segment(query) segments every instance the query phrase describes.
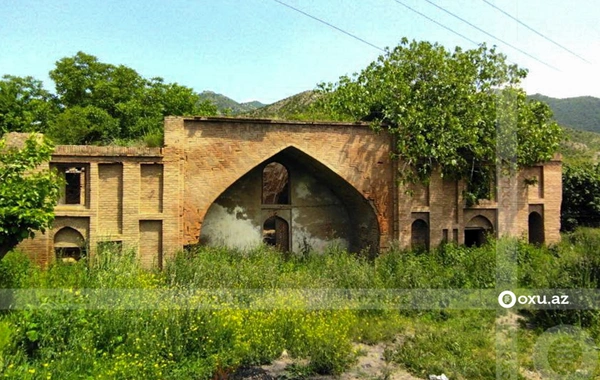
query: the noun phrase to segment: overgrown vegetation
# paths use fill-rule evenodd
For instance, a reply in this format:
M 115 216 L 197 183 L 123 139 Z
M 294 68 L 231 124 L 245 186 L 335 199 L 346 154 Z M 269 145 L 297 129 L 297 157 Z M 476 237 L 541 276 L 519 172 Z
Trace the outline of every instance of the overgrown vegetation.
M 600 134 L 581 130 L 563 127 L 564 137 L 559 150 L 563 157 L 564 164 L 569 165 L 575 165 L 590 162 L 594 163 L 598 161 L 598 156 L 600 153 Z
M 21 241 L 29 237 L 33 237 L 35 232 L 44 233 L 46 229 L 50 227 L 54 219 L 54 207 L 57 203 L 61 182 L 57 173 L 38 167 L 50 159 L 53 148 L 52 144 L 46 139 L 39 135 L 32 135 L 24 142 L 22 147 L 7 147 L 4 139 L 0 138 L 0 260 Z
M 572 230 L 578 226 L 596 227 L 600 226 L 600 164 L 589 162 L 580 162 L 582 163 L 564 165 L 562 177 L 563 195 L 561 210 L 561 228 L 568 231 Z
M 292 357 L 308 359 L 307 365 L 293 370 L 297 374 L 343 372 L 357 357 L 352 342 L 389 342 L 386 358 L 420 376 L 443 372 L 454 379 L 487 379 L 495 376 L 496 366 L 494 325 L 498 311 L 492 309 L 450 310 L 421 310 L 402 308 L 393 303 L 373 309 L 347 299 L 341 304 L 314 307 L 318 292 L 329 289 L 495 289 L 496 246 L 493 242 L 481 248 L 445 246 L 428 253 L 392 250 L 371 261 L 333 248 L 326 253 L 284 257 L 278 252 L 262 248 L 247 253 L 214 248 L 202 248 L 178 254 L 162 272 L 141 269 L 133 252 L 101 252 L 92 260 L 83 260 L 75 264 L 55 263 L 46 270 L 39 269 L 18 253 L 12 253 L 0 262 L 0 288 L 27 290 L 13 293 L 13 309 L 0 315 L 0 377 L 25 379 L 50 378 L 103 378 L 196 379 L 223 378 L 239 368 L 270 362 L 286 350 Z M 518 243 L 518 286 L 525 288 L 596 288 L 600 286 L 599 267 L 600 232 L 596 230 L 578 230 L 558 246 L 549 248 Z M 595 340 L 600 337 L 597 310 L 556 310 L 552 311 L 529 311 L 522 316 L 529 325 L 521 328 L 520 350 L 523 368 L 531 368 L 530 356 L 537 337 L 546 329 L 562 322 L 583 326 Z
M 6 132 L 38 132 L 46 134 L 59 144 L 125 144 L 137 141 L 144 141 L 149 145 L 162 144 L 164 116 L 191 115 L 216 115 L 217 109 L 211 102 L 202 99 L 190 88 L 174 83 L 166 83 L 159 77 L 145 79 L 132 68 L 100 62 L 96 57 L 79 51 L 75 56 L 59 59 L 50 74 L 56 88 L 56 95 L 43 88 L 42 82 L 31 77 L 24 78 L 6 75 L 0 80 L 0 136 Z
M 561 136 L 560 127 L 553 121 L 550 108 L 544 103 L 528 100 L 525 93 L 519 86 L 528 71 L 506 62 L 505 56 L 483 45 L 476 49 L 464 50 L 458 47 L 452 53 L 440 45 L 403 39 L 400 45 L 388 51 L 359 73 L 352 76 L 342 76 L 337 83 L 321 84 L 323 95 L 318 102 L 324 111 L 332 115 L 349 116 L 357 120 L 370 121 L 375 129 L 384 129 L 396 137 L 397 143 L 395 157 L 399 159 L 401 179 L 406 182 L 427 182 L 434 171 L 439 171 L 445 177 L 465 180 L 469 185 L 465 198 L 472 203 L 489 197 L 489 187 L 496 169 L 496 164 L 523 167 L 549 160 L 558 148 Z

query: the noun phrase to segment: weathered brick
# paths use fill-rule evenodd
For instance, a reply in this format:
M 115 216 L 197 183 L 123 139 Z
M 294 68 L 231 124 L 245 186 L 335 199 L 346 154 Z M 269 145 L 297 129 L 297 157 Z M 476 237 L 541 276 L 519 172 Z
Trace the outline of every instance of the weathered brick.
M 398 163 L 390 159 L 394 138 L 384 133 L 374 133 L 366 124 L 300 122 L 222 118 L 166 117 L 165 122 L 165 148 L 137 148 L 82 146 L 57 146 L 51 163 L 83 164 L 88 169 L 85 204 L 76 207 L 61 205 L 56 207 L 57 220 L 52 230 L 22 243 L 20 247 L 42 264 L 54 259 L 53 239 L 56 232 L 66 226 L 74 227 L 84 235 L 93 256 L 100 240 L 120 241 L 124 248 L 140 249 L 144 265 L 155 265 L 187 244 L 197 244 L 205 215 L 212 203 L 229 187 L 253 169 L 286 148 L 293 147 L 311 157 L 356 189 L 373 206 L 379 226 L 380 248 L 386 248 L 391 241 L 398 241 L 403 248 L 411 245 L 411 227 L 416 219 L 423 219 L 429 226 L 430 246 L 435 246 L 446 239 L 464 243 L 464 230 L 472 219 L 481 215 L 490 221 L 496 235 L 528 236 L 528 214 L 533 211 L 543 214 L 545 242 L 553 243 L 560 240 L 561 164 L 559 157 L 548 163 L 523 170 L 515 175 L 511 191 L 505 194 L 499 185 L 497 197 L 466 209 L 462 195 L 464 183 L 445 180 L 435 173 L 428 187 L 415 186 L 411 197 L 398 182 Z M 527 185 L 525 179 L 537 178 L 537 184 Z

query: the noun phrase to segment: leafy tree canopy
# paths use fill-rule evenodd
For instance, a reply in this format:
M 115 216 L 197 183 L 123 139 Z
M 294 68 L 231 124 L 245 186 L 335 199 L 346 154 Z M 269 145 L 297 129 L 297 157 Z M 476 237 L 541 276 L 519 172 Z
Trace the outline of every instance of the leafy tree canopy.
M 561 229 L 569 231 L 574 229 L 579 226 L 600 227 L 600 165 L 589 162 L 583 162 L 581 163 L 564 165 L 562 177 L 563 189 L 563 196 L 561 208 Z
M 93 142 L 106 143 L 113 139 L 133 140 L 162 132 L 163 117 L 170 115 L 216 115 L 217 108 L 208 101 L 202 101 L 192 89 L 173 83 L 165 83 L 162 78 L 145 79 L 134 70 L 122 65 L 117 66 L 100 62 L 94 56 L 79 52 L 73 57 L 63 58 L 56 63 L 56 68 L 49 73 L 56 86 L 58 101 L 65 111 L 72 110 L 69 114 L 57 118 L 51 134 L 61 143 L 82 144 Z M 72 127 L 74 121 L 77 132 L 71 133 L 68 129 Z
M 361 72 L 350 76 L 342 76 L 338 82 L 318 85 L 322 95 L 317 104 L 319 109 L 339 119 L 370 121 L 375 129 L 384 128 L 395 136 L 396 148 L 394 156 L 402 162 L 400 173 L 403 182 L 427 182 L 436 168 L 443 176 L 466 181 L 470 190 L 465 196 L 473 202 L 488 196 L 496 163 L 524 166 L 550 159 L 558 147 L 562 131 L 552 119 L 552 113 L 548 106 L 540 102 L 527 100 L 525 92 L 518 85 L 528 71 L 506 62 L 506 57 L 483 45 L 476 49 L 464 50 L 457 47 L 452 53 L 439 44 L 403 40 L 399 46 L 386 52 Z
M 210 102 L 202 99 L 190 88 L 174 83 L 165 83 L 162 78 L 145 79 L 133 69 L 122 65 L 114 65 L 101 62 L 94 56 L 79 51 L 75 56 L 59 59 L 49 77 L 55 82 L 56 94 L 52 94 L 43 88 L 42 82 L 29 77 L 4 76 L 0 84 L 0 134 L 13 131 L 47 133 L 56 143 L 71 144 L 96 144 L 123 143 L 142 139 L 160 145 L 162 138 L 163 117 L 170 115 L 217 115 L 217 108 Z
M 54 209 L 59 195 L 60 181 L 56 173 L 46 170 L 39 170 L 39 165 L 50 160 L 53 148 L 50 142 L 38 135 L 34 135 L 25 141 L 24 147 L 18 149 L 13 147 L 8 148 L 4 139 L 0 139 L 0 259 L 20 242 L 29 237 L 33 237 L 35 231 L 44 232 L 51 224 L 54 218 Z
M 0 81 L 0 136 L 7 132 L 46 132 L 51 121 L 58 114 L 59 110 L 55 97 L 43 88 L 42 82 L 31 77 L 19 77 L 8 75 L 4 75 Z

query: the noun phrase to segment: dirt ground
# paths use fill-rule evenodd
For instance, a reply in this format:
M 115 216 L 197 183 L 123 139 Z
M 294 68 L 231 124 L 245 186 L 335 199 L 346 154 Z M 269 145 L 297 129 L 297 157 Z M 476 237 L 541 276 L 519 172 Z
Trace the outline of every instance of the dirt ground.
M 307 379 L 318 380 L 332 380 L 336 379 L 347 380 L 357 379 L 368 380 L 422 380 L 413 376 L 393 363 L 387 362 L 384 357 L 386 345 L 382 343 L 375 345 L 355 344 L 355 351 L 359 352 L 359 356 L 355 364 L 346 372 L 338 376 L 311 376 Z M 292 379 L 299 377 L 289 371 L 290 366 L 294 364 L 307 364 L 304 362 L 299 362 L 291 358 L 284 352 L 282 356 L 271 364 L 239 371 L 234 375 L 234 379 L 257 380 Z

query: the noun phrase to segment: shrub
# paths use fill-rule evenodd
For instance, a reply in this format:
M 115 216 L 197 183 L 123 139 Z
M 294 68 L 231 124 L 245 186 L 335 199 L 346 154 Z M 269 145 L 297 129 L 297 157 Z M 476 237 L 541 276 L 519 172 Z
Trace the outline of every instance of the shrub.
M 495 374 L 494 343 L 492 337 L 495 312 L 483 310 L 398 310 L 398 300 L 383 299 L 379 305 L 364 304 L 362 299 L 343 296 L 326 304 L 317 296 L 321 290 L 488 288 L 496 287 L 496 276 L 511 280 L 511 264 L 518 263 L 518 286 L 528 288 L 596 288 L 600 285 L 599 266 L 600 233 L 594 230 L 578 230 L 555 247 L 535 247 L 513 240 L 500 240 L 475 249 L 448 245 L 428 252 L 411 252 L 394 249 L 370 261 L 332 248 L 328 253 L 286 257 L 267 247 L 245 252 L 216 248 L 198 248 L 179 254 L 167 263 L 164 272 L 145 270 L 139 264 L 135 251 L 107 248 L 94 257 L 71 265 L 58 262 L 43 270 L 31 264 L 22 255 L 11 253 L 0 264 L 4 286 L 28 288 L 28 297 L 20 296 L 14 300 L 22 308 L 0 315 L 0 335 L 10 335 L 9 343 L 0 341 L 0 372 L 11 378 L 82 377 L 92 378 L 203 379 L 228 376 L 241 367 L 272 362 L 285 350 L 293 357 L 306 360 L 306 366 L 295 367 L 298 373 L 340 374 L 355 358 L 351 342 L 400 342 L 389 357 L 417 374 L 444 373 L 459 378 L 484 378 Z M 592 335 L 597 337 L 598 313 L 593 310 L 537 310 L 527 314 L 528 320 L 541 329 L 562 322 L 592 327 Z M 537 330 L 532 330 L 520 349 L 529 353 Z M 505 250 L 506 262 L 497 263 L 497 253 Z M 105 292 L 104 297 L 97 297 L 94 291 Z M 49 293 L 44 289 L 61 289 Z

